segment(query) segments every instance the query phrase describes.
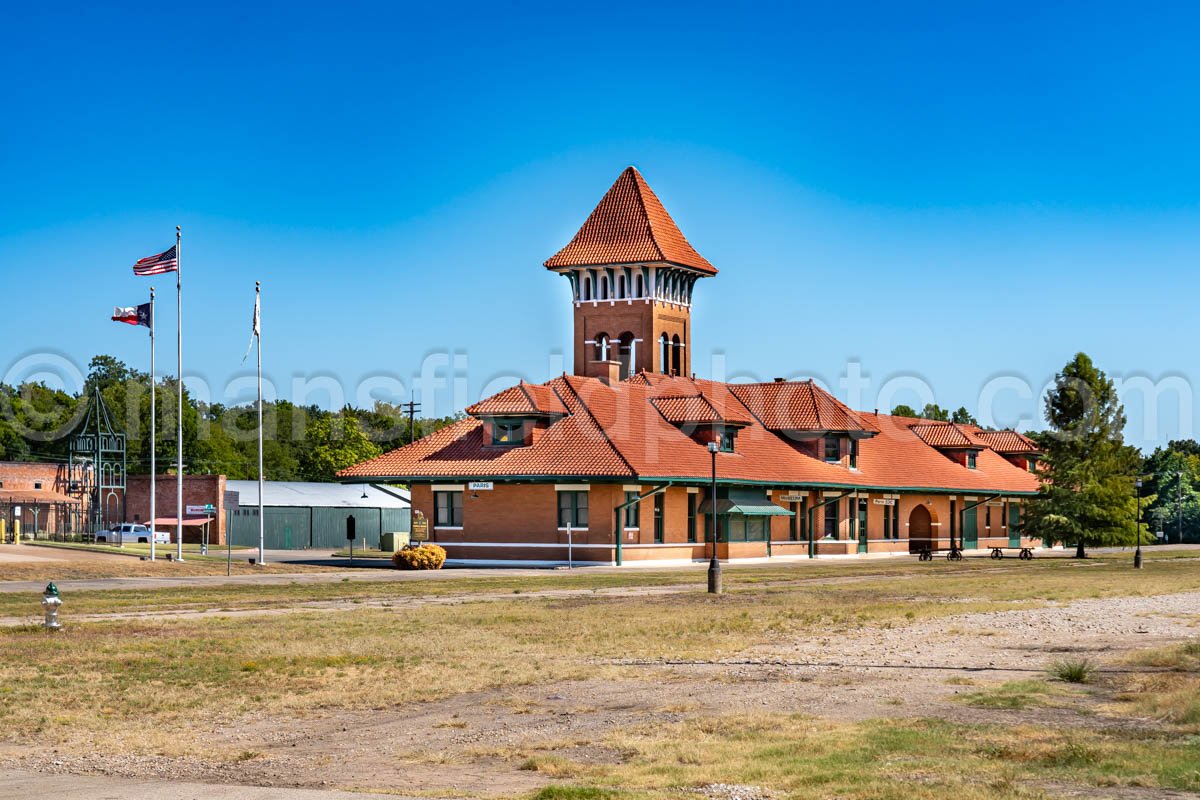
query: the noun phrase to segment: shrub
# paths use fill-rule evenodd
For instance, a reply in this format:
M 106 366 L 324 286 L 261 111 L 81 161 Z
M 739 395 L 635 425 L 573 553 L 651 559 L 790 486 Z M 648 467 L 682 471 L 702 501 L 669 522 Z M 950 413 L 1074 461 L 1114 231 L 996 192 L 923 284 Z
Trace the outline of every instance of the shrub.
M 406 547 L 396 552 L 391 559 L 396 569 L 429 570 L 441 569 L 446 559 L 446 552 L 444 548 L 433 544 L 422 544 L 422 545 Z
M 1068 659 L 1056 662 L 1050 666 L 1050 675 L 1059 680 L 1070 683 L 1089 683 L 1097 667 L 1087 659 L 1074 660 Z

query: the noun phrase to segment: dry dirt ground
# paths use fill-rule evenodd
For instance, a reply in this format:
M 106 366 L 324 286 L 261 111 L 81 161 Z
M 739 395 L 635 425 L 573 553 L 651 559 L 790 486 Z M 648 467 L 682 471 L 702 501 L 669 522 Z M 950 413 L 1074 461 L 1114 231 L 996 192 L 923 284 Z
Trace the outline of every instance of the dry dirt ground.
M 0 755 L 0 797 L 29 796 L 30 787 L 68 797 L 293 797 L 289 794 L 177 792 L 177 782 L 328 790 L 328 794 L 294 796 L 336 798 L 344 790 L 441 797 L 525 794 L 551 782 L 543 773 L 520 768 L 530 751 L 560 755 L 579 762 L 607 762 L 622 757 L 604 744 L 611 732 L 645 724 L 681 722 L 692 715 L 765 711 L 807 714 L 841 721 L 919 716 L 969 723 L 1034 724 L 1112 729 L 1155 724 L 1110 713 L 1101 692 L 1072 693 L 1058 708 L 994 709 L 970 706 L 955 696 L 1005 681 L 1044 676 L 1047 663 L 1058 657 L 1086 655 L 1106 670 L 1122 670 L 1122 658 L 1130 651 L 1166 645 L 1196 635 L 1200 617 L 1200 592 L 1144 597 L 1084 600 L 1040 609 L 969 614 L 802 640 L 780 637 L 734 658 L 715 662 L 623 662 L 641 671 L 636 677 L 541 684 L 516 691 L 471 693 L 435 703 L 282 719 L 277 716 L 246 719 L 237 728 L 204 732 L 204 738 L 221 750 L 245 753 L 244 761 L 211 761 L 204 757 L 108 756 L 97 753 L 33 752 L 16 747 Z M 1085 795 L 1118 798 L 1198 797 L 1126 787 Z M 92 775 L 96 794 L 70 794 L 72 775 Z M 1061 796 L 1076 796 L 1074 786 Z

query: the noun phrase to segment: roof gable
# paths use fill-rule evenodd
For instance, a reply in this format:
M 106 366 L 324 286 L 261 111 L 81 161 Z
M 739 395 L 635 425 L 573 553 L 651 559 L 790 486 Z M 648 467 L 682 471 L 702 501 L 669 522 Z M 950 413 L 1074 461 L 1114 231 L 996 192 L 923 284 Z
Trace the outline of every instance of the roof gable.
M 566 406 L 550 386 L 529 384 L 522 381 L 517 385 L 465 408 L 466 413 L 476 417 L 507 416 L 562 416 L 568 413 Z
M 718 271 L 691 246 L 658 198 L 636 169 L 632 165 L 623 171 L 569 243 L 544 263 L 548 269 L 633 263 L 669 263 L 689 268 L 708 275 L 715 275 Z
M 753 384 L 730 384 L 730 389 L 768 429 L 777 430 L 876 433 L 876 428 L 811 380 L 798 382 L 783 381 Z

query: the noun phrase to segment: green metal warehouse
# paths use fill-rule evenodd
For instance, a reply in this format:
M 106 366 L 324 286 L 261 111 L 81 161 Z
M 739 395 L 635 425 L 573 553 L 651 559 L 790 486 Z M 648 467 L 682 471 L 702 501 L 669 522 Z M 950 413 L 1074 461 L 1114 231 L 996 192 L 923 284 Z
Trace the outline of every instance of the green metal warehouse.
M 349 515 L 355 516 L 356 546 L 379 547 L 381 532 L 410 531 L 410 498 L 408 490 L 370 484 L 343 484 L 269 481 L 264 484 L 263 504 L 265 548 L 272 549 L 342 548 L 346 546 L 346 520 Z M 259 534 L 258 515 L 258 481 L 229 480 L 226 485 L 227 530 L 233 544 L 257 547 Z M 236 507 L 230 502 L 236 494 Z

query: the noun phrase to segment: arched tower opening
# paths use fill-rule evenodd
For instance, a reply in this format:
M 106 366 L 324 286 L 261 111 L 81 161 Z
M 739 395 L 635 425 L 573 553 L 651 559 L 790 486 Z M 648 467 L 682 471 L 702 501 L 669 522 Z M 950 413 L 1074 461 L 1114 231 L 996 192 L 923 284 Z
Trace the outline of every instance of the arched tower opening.
M 545 262 L 546 268 L 569 277 L 579 289 L 574 299 L 574 373 L 580 376 L 607 377 L 613 360 L 620 360 L 622 379 L 639 371 L 685 375 L 690 374 L 692 288 L 698 279 L 716 275 L 717 270 L 693 248 L 639 172 L 633 166 L 624 170 L 572 239 L 562 250 Z M 613 330 L 624 332 L 602 352 L 595 344 L 599 336 Z

